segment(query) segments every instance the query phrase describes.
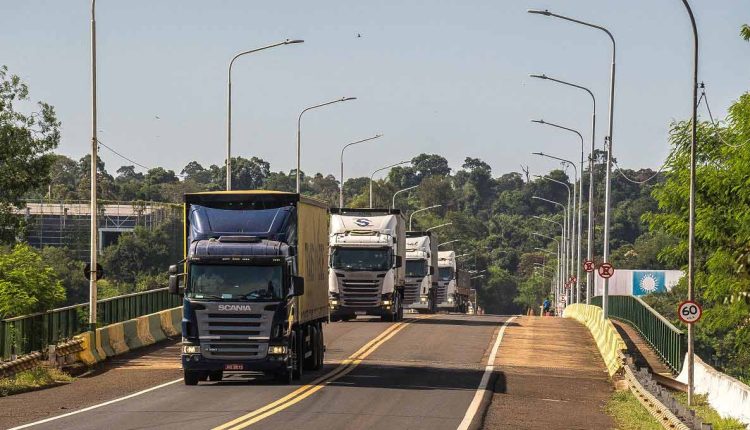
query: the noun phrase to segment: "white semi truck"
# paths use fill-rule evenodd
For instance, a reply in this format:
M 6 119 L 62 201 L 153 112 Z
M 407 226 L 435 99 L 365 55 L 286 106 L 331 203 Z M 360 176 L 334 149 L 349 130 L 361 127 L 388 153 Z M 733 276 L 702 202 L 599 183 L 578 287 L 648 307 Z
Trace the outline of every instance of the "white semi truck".
M 332 321 L 353 319 L 358 315 L 376 315 L 387 321 L 398 321 L 403 317 L 402 296 L 405 283 L 405 270 L 403 262 L 406 251 L 405 219 L 399 210 L 385 209 L 367 209 L 331 208 L 329 243 L 329 294 L 330 316 Z
M 436 305 L 438 254 L 437 248 L 438 244 L 436 234 L 429 231 L 411 231 L 406 233 L 406 285 L 404 289 L 403 304 L 405 309 L 411 309 L 421 313 L 431 313 L 436 311 Z

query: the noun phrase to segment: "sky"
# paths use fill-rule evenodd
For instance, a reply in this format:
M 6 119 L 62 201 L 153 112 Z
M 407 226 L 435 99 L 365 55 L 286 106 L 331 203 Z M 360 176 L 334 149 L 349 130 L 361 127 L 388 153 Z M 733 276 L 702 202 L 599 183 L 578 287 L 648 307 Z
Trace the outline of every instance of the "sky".
M 341 146 L 382 132 L 382 138 L 347 149 L 345 177 L 368 176 L 375 170 L 425 152 L 442 154 L 456 170 L 467 156 L 482 158 L 497 176 L 529 166 L 532 174 L 546 172 L 560 164 L 530 154 L 539 151 L 574 160 L 580 160 L 580 142 L 574 134 L 529 122 L 539 118 L 579 130 L 591 145 L 591 97 L 579 90 L 527 77 L 531 73 L 542 73 L 589 87 L 597 97 L 597 148 L 602 147 L 607 125 L 611 44 L 603 32 L 557 19 L 526 13 L 528 8 L 540 8 L 606 26 L 617 41 L 617 68 L 612 153 L 624 168 L 659 167 L 667 154 L 670 122 L 690 116 L 692 67 L 692 32 L 681 0 L 472 1 L 414 0 L 356 2 L 348 1 L 151 0 L 97 1 L 99 140 L 146 167 L 162 166 L 179 172 L 193 159 L 205 166 L 224 163 L 226 148 L 227 65 L 234 54 L 288 39 L 305 39 L 303 44 L 282 46 L 241 57 L 233 67 L 233 156 L 259 157 L 269 161 L 274 171 L 294 168 L 297 117 L 304 108 L 346 96 L 358 99 L 306 112 L 302 121 L 302 171 L 338 174 Z M 84 0 L 0 0 L 0 61 L 30 85 L 32 101 L 43 100 L 54 106 L 62 123 L 62 141 L 57 151 L 77 159 L 88 153 L 91 131 L 89 2 Z M 692 0 L 701 42 L 700 72 L 714 116 L 723 117 L 728 106 L 750 87 L 750 44 L 739 37 L 739 26 L 750 21 L 750 3 L 746 0 Z M 128 162 L 102 147 L 100 154 L 111 173 Z

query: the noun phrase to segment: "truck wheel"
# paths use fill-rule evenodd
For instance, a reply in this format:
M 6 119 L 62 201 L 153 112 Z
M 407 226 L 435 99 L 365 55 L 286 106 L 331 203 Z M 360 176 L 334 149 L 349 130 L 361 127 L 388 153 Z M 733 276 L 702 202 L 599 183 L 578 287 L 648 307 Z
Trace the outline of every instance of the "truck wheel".
M 223 372 L 221 371 L 210 371 L 208 375 L 208 380 L 213 382 L 217 382 L 222 381 L 223 377 Z
M 325 348 L 324 337 L 322 327 L 322 325 L 318 327 L 318 353 L 317 355 L 318 359 L 316 365 L 315 370 L 319 370 L 323 368 L 324 364 Z
M 194 371 L 189 371 L 185 370 L 183 375 L 184 383 L 185 385 L 192 386 L 197 385 L 199 381 L 199 373 Z
M 309 327 L 308 331 L 310 339 L 309 345 L 310 347 L 309 351 L 311 352 L 310 357 L 304 358 L 304 370 L 315 370 L 317 364 L 318 358 L 318 345 L 317 338 L 318 336 L 316 327 Z
M 301 330 L 297 330 L 294 335 L 292 344 L 294 345 L 292 356 L 293 360 L 292 373 L 293 379 L 297 380 L 302 378 L 304 371 L 304 362 L 305 348 L 304 337 Z

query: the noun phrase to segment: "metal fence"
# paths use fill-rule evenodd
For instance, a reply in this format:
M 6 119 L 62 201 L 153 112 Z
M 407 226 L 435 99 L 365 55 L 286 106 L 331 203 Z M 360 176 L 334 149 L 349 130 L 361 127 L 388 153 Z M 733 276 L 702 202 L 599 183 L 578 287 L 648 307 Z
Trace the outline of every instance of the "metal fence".
M 0 359 L 4 360 L 9 358 L 13 355 L 20 355 L 45 349 L 47 345 L 54 344 L 71 337 L 84 331 L 88 328 L 88 304 L 79 304 L 39 313 L 0 320 Z M 124 321 L 181 305 L 181 300 L 179 296 L 169 294 L 166 287 L 148 291 L 124 295 L 98 301 L 97 306 L 98 325 L 102 326 Z
M 626 322 L 633 326 L 652 347 L 655 351 L 674 372 L 679 372 L 687 349 L 686 335 L 642 300 L 634 296 L 609 296 L 609 316 Z M 602 296 L 592 297 L 591 304 L 602 307 Z

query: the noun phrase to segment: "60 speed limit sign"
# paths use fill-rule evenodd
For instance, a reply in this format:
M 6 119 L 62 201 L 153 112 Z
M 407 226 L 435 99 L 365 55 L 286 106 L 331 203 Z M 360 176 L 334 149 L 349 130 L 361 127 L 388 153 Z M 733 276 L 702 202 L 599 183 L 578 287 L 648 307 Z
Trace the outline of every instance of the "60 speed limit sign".
M 690 301 L 683 301 L 678 307 L 678 316 L 684 323 L 691 324 L 697 322 L 701 318 L 702 314 L 702 308 L 696 302 Z

